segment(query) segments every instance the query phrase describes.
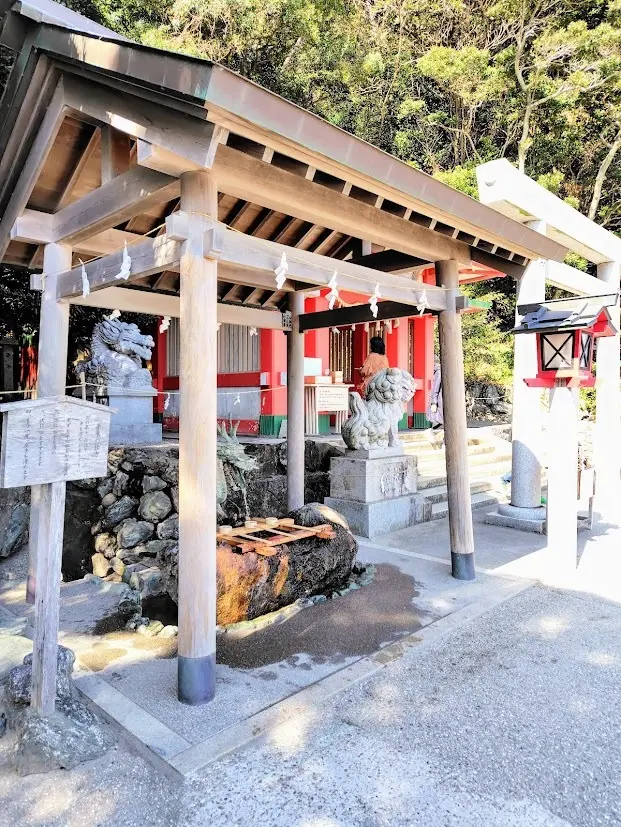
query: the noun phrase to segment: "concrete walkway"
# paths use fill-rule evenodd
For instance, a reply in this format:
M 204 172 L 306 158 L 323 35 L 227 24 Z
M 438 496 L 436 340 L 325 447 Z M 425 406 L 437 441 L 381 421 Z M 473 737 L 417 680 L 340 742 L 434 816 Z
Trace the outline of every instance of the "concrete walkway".
M 543 538 L 484 525 L 475 517 L 481 571 L 475 584 L 458 583 L 449 577 L 445 522 L 411 528 L 361 547 L 361 557 L 379 566 L 376 584 L 335 601 L 327 626 L 314 614 L 310 638 L 303 627 L 276 626 L 287 658 L 277 659 L 274 639 L 258 641 L 252 655 L 259 663 L 220 667 L 220 697 L 243 714 L 235 720 L 224 703 L 185 715 L 156 682 L 175 661 L 140 657 L 133 664 L 147 671 L 132 682 L 130 666 L 110 668 L 118 676 L 108 682 L 116 691 L 188 743 L 182 781 L 173 782 L 121 745 L 107 757 L 70 772 L 20 780 L 0 768 L 0 800 L 7 801 L 9 824 L 106 825 L 158 824 L 314 827 L 350 827 L 384 825 L 572 825 L 621 824 L 621 762 L 617 748 L 621 714 L 617 700 L 621 666 L 619 639 L 621 627 L 620 529 L 609 529 L 598 538 L 585 535 L 579 573 L 569 581 L 531 585 L 544 569 Z M 10 746 L 9 735 L 0 741 L 0 762 Z M 88 806 L 91 795 L 103 802 L 99 811 Z M 321 630 L 337 626 L 339 634 L 326 637 Z M 323 644 L 332 657 L 317 651 Z M 242 695 L 237 681 L 247 681 Z M 289 649 L 297 641 L 297 657 Z

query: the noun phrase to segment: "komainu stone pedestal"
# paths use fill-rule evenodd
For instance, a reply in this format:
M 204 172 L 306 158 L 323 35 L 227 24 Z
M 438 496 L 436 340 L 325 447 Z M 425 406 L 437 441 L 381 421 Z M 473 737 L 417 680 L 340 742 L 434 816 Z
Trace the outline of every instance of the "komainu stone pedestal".
M 154 445 L 162 442 L 162 425 L 153 422 L 153 399 L 157 394 L 157 389 L 148 387 L 139 389 L 119 388 L 108 388 L 109 406 L 117 411 L 111 418 L 110 433 L 110 447 L 119 447 L 145 445 Z
M 431 504 L 425 502 L 424 498 L 416 493 L 416 481 L 417 473 L 415 457 L 405 455 L 400 447 L 394 448 L 348 451 L 346 457 L 332 457 L 330 475 L 330 497 L 325 499 L 325 503 L 343 515 L 347 520 L 352 531 L 357 535 L 369 538 L 404 528 L 410 525 L 430 519 Z

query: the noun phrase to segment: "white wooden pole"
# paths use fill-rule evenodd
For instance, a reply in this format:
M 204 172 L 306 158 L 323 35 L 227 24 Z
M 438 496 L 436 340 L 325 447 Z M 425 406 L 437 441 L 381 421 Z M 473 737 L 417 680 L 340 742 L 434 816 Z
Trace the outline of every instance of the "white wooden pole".
M 550 407 L 547 433 L 548 467 L 547 529 L 550 570 L 556 574 L 574 572 L 577 561 L 578 460 L 578 408 L 576 396 L 566 385 L 564 380 L 557 380 L 557 385 L 550 391 Z
M 542 427 L 541 389 L 528 387 L 523 380 L 537 375 L 537 353 L 536 336 L 514 336 L 513 412 L 512 417 L 512 460 L 511 505 L 517 509 L 541 509 L 541 473 Z M 546 265 L 545 260 L 537 260 L 530 263 L 516 286 L 517 305 L 545 301 Z M 542 220 L 528 224 L 532 228 L 545 235 L 547 226 Z M 542 511 L 531 513 L 524 511 L 522 516 L 532 519 L 544 516 Z M 521 317 L 516 313 L 516 323 L 520 323 Z M 517 517 L 521 512 L 512 512 Z
M 300 293 L 291 293 L 289 306 L 292 316 L 292 329 L 287 335 L 287 468 L 288 504 L 289 510 L 299 509 L 304 504 L 305 446 L 304 376 L 304 334 L 299 332 L 299 317 L 304 311 L 304 295 Z
M 181 702 L 194 705 L 209 702 L 215 696 L 216 642 L 216 481 L 217 399 L 217 262 L 204 256 L 205 216 L 217 216 L 217 184 L 212 174 L 203 170 L 181 174 L 181 210 L 188 215 L 188 238 L 183 244 L 180 266 L 180 333 L 179 531 L 179 579 L 178 697 Z
M 31 705 L 43 714 L 52 713 L 55 707 L 58 625 L 65 495 L 65 482 L 31 486 L 31 501 L 29 553 L 29 569 L 27 591 L 29 599 L 35 603 L 35 629 L 34 633 Z M 41 300 L 38 358 L 37 395 L 41 398 L 65 393 L 68 339 L 69 306 L 56 301 L 57 276 L 71 265 L 71 248 L 67 245 L 51 243 L 45 246 L 43 271 L 45 279 Z
M 620 378 L 620 338 L 618 332 L 615 336 L 599 338 L 597 342 L 596 359 L 596 419 L 594 453 L 596 480 L 595 510 L 602 521 L 618 525 L 621 521 L 621 401 Z M 603 283 L 601 293 L 618 291 L 620 283 L 621 262 L 609 262 L 598 265 L 598 277 Z M 614 309 L 613 323 L 619 328 L 619 307 Z
M 466 406 L 461 316 L 455 305 L 455 294 L 459 287 L 458 263 L 454 260 L 436 262 L 436 273 L 438 284 L 452 291 L 447 293 L 447 309 L 439 313 L 439 334 L 443 405 L 450 534 L 452 573 L 457 579 L 472 580 L 475 576 L 473 524 L 468 467 Z

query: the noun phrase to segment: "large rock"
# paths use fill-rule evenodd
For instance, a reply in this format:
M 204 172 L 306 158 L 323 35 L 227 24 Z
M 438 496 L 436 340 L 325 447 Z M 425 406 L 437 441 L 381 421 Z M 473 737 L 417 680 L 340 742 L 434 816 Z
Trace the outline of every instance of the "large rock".
M 80 700 L 73 684 L 71 675 L 75 658 L 71 650 L 58 646 L 57 671 L 56 711 L 50 715 L 43 716 L 30 709 L 32 678 L 32 654 L 26 657 L 22 665 L 12 669 L 6 682 L 5 699 L 8 727 L 17 731 L 18 738 L 16 751 L 13 757 L 16 769 L 20 775 L 48 772 L 57 769 L 71 769 L 81 762 L 94 759 L 104 754 L 113 742 L 111 733 Z
M 342 517 L 331 509 L 316 503 L 290 513 L 298 525 L 314 526 L 329 522 L 334 529 L 335 537 L 329 540 L 310 538 L 281 546 L 274 557 L 265 557 L 251 552 L 240 555 L 224 544 L 217 547 L 217 622 L 223 625 L 254 618 L 292 603 L 300 598 L 339 589 L 347 582 L 356 556 L 357 544 Z M 178 600 L 178 546 L 162 550 L 157 559 L 158 567 L 162 570 L 164 587 L 174 601 Z
M 153 490 L 143 495 L 140 501 L 139 508 L 139 513 L 142 518 L 152 523 L 156 523 L 165 519 L 170 513 L 172 509 L 172 504 L 170 499 L 162 490 Z
M 29 514 L 30 488 L 13 488 L 9 489 L 0 489 L 0 558 L 7 557 L 20 549 L 28 540 Z
M 150 539 L 153 535 L 154 527 L 152 523 L 141 521 L 134 519 L 127 519 L 122 524 L 117 534 L 117 539 L 118 547 L 123 549 L 132 548 Z

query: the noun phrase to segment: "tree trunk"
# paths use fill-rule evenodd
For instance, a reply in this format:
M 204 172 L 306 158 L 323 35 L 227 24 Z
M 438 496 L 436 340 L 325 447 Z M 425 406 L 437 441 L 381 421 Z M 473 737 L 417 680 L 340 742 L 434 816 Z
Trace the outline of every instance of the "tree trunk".
M 621 127 L 616 136 L 599 168 L 594 184 L 592 197 L 588 213 L 588 217 L 592 220 L 595 219 L 601 197 L 604 182 L 609 168 L 618 152 L 621 147 Z

